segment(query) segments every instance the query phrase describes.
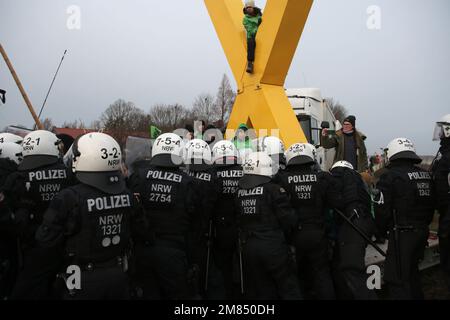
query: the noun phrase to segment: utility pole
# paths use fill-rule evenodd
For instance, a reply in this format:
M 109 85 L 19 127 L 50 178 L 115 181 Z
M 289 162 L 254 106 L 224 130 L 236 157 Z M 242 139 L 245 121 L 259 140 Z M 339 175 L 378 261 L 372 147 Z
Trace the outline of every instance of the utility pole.
M 44 130 L 43 126 L 35 112 L 31 102 L 28 97 L 15 71 L 2 45 L 0 43 L 0 52 L 4 59 L 16 83 L 17 87 L 18 87 L 33 118 L 38 128 L 39 129 Z

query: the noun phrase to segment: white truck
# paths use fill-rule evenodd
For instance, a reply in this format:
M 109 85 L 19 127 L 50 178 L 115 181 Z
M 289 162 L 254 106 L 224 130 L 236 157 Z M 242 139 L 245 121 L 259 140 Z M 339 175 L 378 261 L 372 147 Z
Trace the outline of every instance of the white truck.
M 341 124 L 336 119 L 325 99 L 322 98 L 320 89 L 316 88 L 298 88 L 296 89 L 286 89 L 286 94 L 290 102 L 309 143 L 314 144 L 317 148 L 317 160 L 323 171 L 324 170 L 329 170 L 332 166 L 335 153 L 334 149 L 325 149 L 320 146 L 321 123 L 324 121 L 328 122 L 330 126 L 329 131 L 335 131 L 341 129 Z

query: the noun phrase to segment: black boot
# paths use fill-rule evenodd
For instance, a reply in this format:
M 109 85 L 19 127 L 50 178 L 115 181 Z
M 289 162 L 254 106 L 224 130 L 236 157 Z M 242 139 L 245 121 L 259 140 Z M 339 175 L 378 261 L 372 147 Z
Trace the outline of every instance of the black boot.
M 248 62 L 246 72 L 252 74 L 253 72 L 253 62 L 249 61 Z

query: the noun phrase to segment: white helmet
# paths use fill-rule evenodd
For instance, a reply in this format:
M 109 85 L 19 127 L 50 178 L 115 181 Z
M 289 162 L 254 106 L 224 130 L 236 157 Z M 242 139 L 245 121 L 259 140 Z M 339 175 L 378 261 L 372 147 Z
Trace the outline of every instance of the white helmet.
M 122 192 L 126 186 L 121 171 L 122 155 L 120 147 L 116 140 L 107 134 L 96 132 L 92 132 L 79 137 L 72 146 L 73 160 L 72 167 L 79 181 L 83 183 L 97 188 L 107 193 L 113 194 Z
M 290 166 L 294 165 L 311 164 L 315 162 L 316 156 L 316 148 L 312 145 L 308 143 L 296 143 L 291 146 L 286 152 L 286 157 L 287 165 Z
M 225 140 L 221 140 L 215 144 L 212 150 L 213 156 L 213 162 L 220 165 L 233 164 L 237 163 L 238 158 L 239 154 L 235 146 L 231 141 Z
M 4 143 L 0 143 L 0 158 L 8 159 L 14 162 L 18 165 L 20 164 L 23 159 L 22 150 L 22 146 L 18 144 L 11 142 L 8 142 Z
M 265 152 L 270 156 L 282 154 L 284 154 L 285 150 L 283 142 L 277 137 L 273 136 L 268 136 L 258 139 L 258 142 L 257 151 Z
M 340 161 L 338 161 L 332 166 L 331 170 L 333 170 L 333 169 L 341 167 L 349 169 L 354 170 L 354 169 L 353 165 L 349 162 L 344 160 Z
M 274 173 L 276 173 L 280 167 L 280 166 L 284 168 L 286 163 L 285 152 L 285 148 L 283 143 L 278 137 L 272 136 L 265 136 L 267 137 L 260 138 L 257 151 L 261 151 L 267 153 L 272 159 L 274 163 Z
M 251 188 L 270 181 L 273 175 L 273 162 L 271 158 L 264 152 L 253 152 L 248 156 L 243 164 L 243 169 L 244 177 L 240 180 L 239 185 L 243 188 Z
M 8 142 L 20 144 L 22 143 L 23 139 L 22 137 L 14 134 L 8 133 L 0 133 L 0 143 L 4 143 Z
M 404 138 L 396 138 L 389 143 L 386 149 L 388 161 L 390 162 L 397 159 L 410 159 L 417 163 L 423 162 L 421 158 L 417 156 L 416 151 L 414 145 L 410 139 Z
M 438 140 L 446 138 L 450 138 L 450 114 L 446 114 L 448 115 L 443 116 L 436 124 L 433 136 L 433 141 L 438 141 Z
M 169 167 L 178 167 L 182 165 L 183 155 L 183 142 L 182 138 L 178 135 L 173 133 L 164 133 L 157 138 L 154 143 L 152 149 L 152 157 L 149 163 L 156 166 Z
M 188 142 L 186 146 L 186 165 L 190 165 L 190 169 L 194 170 L 199 170 L 201 171 L 207 168 L 211 163 L 211 150 L 207 142 L 203 140 L 199 139 L 193 139 Z
M 60 151 L 59 147 L 61 142 L 54 133 L 44 130 L 38 130 L 30 133 L 25 136 L 22 143 L 24 158 L 19 168 L 21 170 L 28 170 L 56 163 L 60 155 Z

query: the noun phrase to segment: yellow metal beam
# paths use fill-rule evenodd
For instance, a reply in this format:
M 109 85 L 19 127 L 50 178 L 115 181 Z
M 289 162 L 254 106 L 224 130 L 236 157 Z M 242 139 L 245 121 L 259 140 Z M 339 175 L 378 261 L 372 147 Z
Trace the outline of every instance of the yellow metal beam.
M 279 129 L 280 137 L 287 146 L 299 142 L 306 142 L 306 138 L 297 120 L 294 112 L 285 94 L 283 86 L 291 63 L 309 13 L 312 6 L 313 0 L 268 0 L 264 11 L 263 22 L 259 28 L 256 40 L 257 44 L 255 61 L 253 74 L 246 73 L 246 34 L 242 24 L 243 14 L 243 4 L 241 0 L 204 0 L 238 86 L 238 93 L 227 129 L 236 129 L 240 123 L 244 122 L 252 126 L 255 131 Z

